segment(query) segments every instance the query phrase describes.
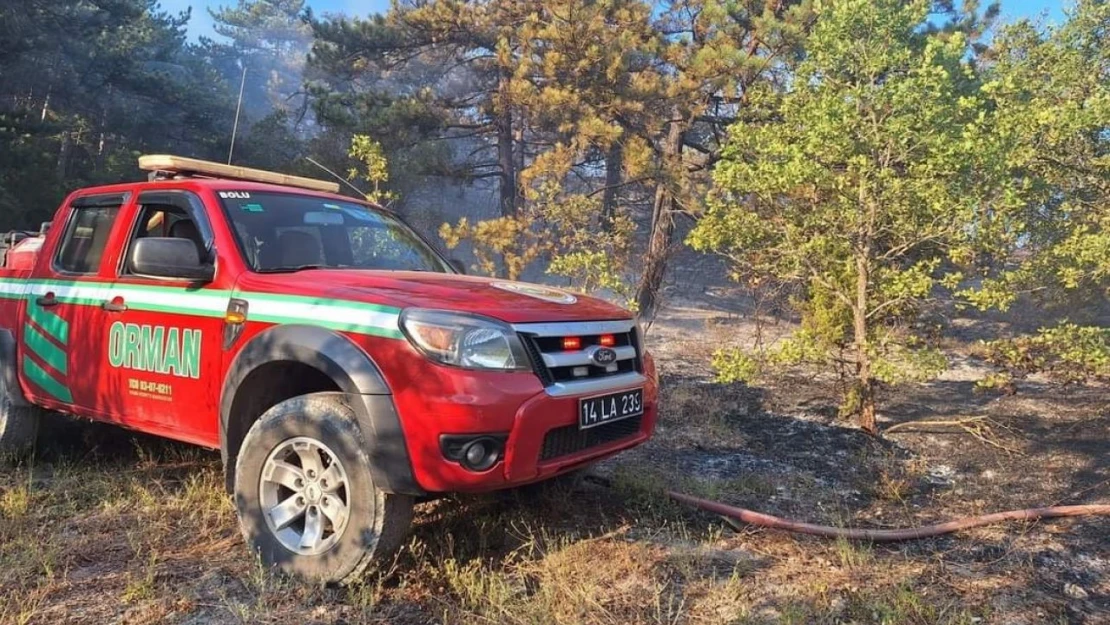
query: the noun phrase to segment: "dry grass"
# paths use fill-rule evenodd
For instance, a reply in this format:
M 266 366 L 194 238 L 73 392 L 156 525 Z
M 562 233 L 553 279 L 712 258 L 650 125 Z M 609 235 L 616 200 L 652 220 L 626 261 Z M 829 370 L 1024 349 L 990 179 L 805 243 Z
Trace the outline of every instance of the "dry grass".
M 498 499 L 446 500 L 425 506 L 411 542 L 395 560 L 351 587 L 330 589 L 307 586 L 271 575 L 249 557 L 238 535 L 232 508 L 222 489 L 218 462 L 205 454 L 165 445 L 141 439 L 137 452 L 124 461 L 98 458 L 5 468 L 0 475 L 0 623 L 422 623 L 426 622 L 539 624 L 620 623 L 833 623 L 846 614 L 883 614 L 882 623 L 965 622 L 931 620 L 934 608 L 910 589 L 881 582 L 868 589 L 850 590 L 860 568 L 883 567 L 869 550 L 850 545 L 811 545 L 825 551 L 829 568 L 846 577 L 844 583 L 808 581 L 805 592 L 778 597 L 765 596 L 767 581 L 781 576 L 807 548 L 795 545 L 796 554 L 758 555 L 725 528 L 680 508 L 659 495 L 660 475 L 620 468 L 611 489 L 572 493 L 580 508 L 566 511 L 567 491 L 548 493 L 537 500 L 505 501 Z M 770 493 L 767 481 L 755 476 L 739 481 L 684 481 L 685 485 L 704 495 L 736 490 L 758 495 Z M 775 537 L 779 549 L 791 545 Z
M 608 486 L 589 483 L 580 490 L 554 489 L 536 497 L 496 496 L 446 499 L 420 506 L 411 540 L 397 557 L 348 588 L 319 588 L 273 576 L 246 553 L 215 455 L 110 428 L 67 421 L 51 424 L 52 441 L 42 443 L 35 460 L 0 467 L 0 623 L 53 624 L 391 623 L 848 625 L 927 625 L 1103 623 L 1110 586 L 1104 527 L 1096 521 L 977 530 L 964 537 L 888 547 L 825 541 L 752 528 L 733 529 L 719 520 L 678 505 L 661 494 L 668 488 L 809 521 L 850 526 L 895 526 L 997 509 L 1019 497 L 1058 498 L 1087 488 L 1107 477 L 1096 451 L 1106 444 L 1102 395 L 1084 396 L 1071 405 L 1045 393 L 989 404 L 994 419 L 1006 418 L 1013 429 L 1041 427 L 1034 416 L 1066 414 L 1061 447 L 1046 447 L 1049 435 L 1011 437 L 1024 453 L 1011 455 L 968 437 L 900 433 L 896 443 L 879 443 L 820 415 L 821 397 L 800 395 L 795 388 L 759 391 L 680 377 L 666 380 L 666 411 L 654 441 L 599 468 Z M 906 404 L 946 407 L 956 398 L 906 397 Z M 1062 595 L 1064 581 L 1086 588 L 1089 598 L 1075 601 Z M 765 391 L 797 411 L 766 410 Z M 1065 441 L 1098 439 L 1092 451 Z

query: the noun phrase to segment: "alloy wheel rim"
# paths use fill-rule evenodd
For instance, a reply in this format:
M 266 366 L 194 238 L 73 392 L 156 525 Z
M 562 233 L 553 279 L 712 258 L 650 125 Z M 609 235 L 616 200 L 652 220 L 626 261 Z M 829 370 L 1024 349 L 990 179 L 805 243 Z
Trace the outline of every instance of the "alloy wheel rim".
M 301 555 L 318 555 L 333 548 L 343 534 L 349 519 L 350 503 L 350 491 L 347 474 L 337 456 L 327 445 L 311 437 L 296 437 L 283 442 L 273 449 L 265 461 L 260 478 L 259 490 L 263 515 L 272 534 L 286 549 Z

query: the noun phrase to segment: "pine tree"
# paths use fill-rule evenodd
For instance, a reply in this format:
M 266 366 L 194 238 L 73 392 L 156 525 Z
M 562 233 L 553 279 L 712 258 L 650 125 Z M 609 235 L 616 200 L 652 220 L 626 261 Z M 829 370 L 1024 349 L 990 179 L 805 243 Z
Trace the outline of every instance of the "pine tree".
M 244 96 L 245 112 L 249 118 L 260 119 L 276 111 L 284 113 L 288 121 L 295 125 L 303 124 L 309 110 L 303 84 L 303 75 L 313 36 L 305 0 L 238 0 L 237 6 L 209 9 L 217 35 L 227 39 L 227 43 L 211 39 L 204 39 L 206 53 L 220 70 L 228 83 L 238 87 L 245 74 Z
M 641 314 L 649 317 L 656 312 L 667 267 L 675 248 L 675 221 L 677 214 L 699 215 L 708 185 L 708 173 L 720 155 L 727 125 L 740 120 L 751 120 L 747 105 L 752 94 L 761 90 L 779 88 L 788 78 L 790 69 L 799 54 L 801 38 L 812 19 L 811 2 L 777 0 L 667 0 L 655 8 L 659 16 L 654 28 L 666 41 L 660 55 L 661 72 L 667 80 L 660 98 L 653 102 L 654 120 L 643 128 L 655 154 L 649 241 L 635 298 Z
M 133 155 L 140 151 L 172 151 L 210 158 L 225 150 L 234 109 L 225 85 L 195 47 L 186 43 L 185 26 L 191 14 L 169 15 L 159 10 L 155 0 L 93 0 L 77 3 L 61 3 L 42 0 L 15 0 L 0 4 L 0 45 L 3 61 L 0 65 L 0 208 L 10 219 L 9 224 L 34 227 L 47 218 L 66 191 L 75 187 L 138 177 Z

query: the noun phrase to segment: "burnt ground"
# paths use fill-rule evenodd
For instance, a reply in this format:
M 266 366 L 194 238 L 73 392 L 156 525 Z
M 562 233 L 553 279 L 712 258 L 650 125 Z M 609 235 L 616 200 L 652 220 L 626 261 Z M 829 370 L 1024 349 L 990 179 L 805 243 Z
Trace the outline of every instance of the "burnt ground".
M 657 349 L 662 355 L 668 417 L 653 444 L 632 454 L 664 475 L 694 480 L 686 487 L 734 505 L 806 521 L 846 527 L 910 527 L 1005 510 L 1052 505 L 1110 503 L 1110 389 L 1104 385 L 1065 386 L 1038 379 L 1018 382 L 1012 392 L 982 391 L 974 383 L 991 369 L 974 358 L 974 343 L 949 340 L 952 369 L 935 382 L 882 389 L 880 422 L 890 433 L 879 441 L 837 417 L 837 384 L 818 375 L 780 378 L 761 388 L 713 383 L 702 370 L 713 349 L 730 339 L 756 330 L 735 317 L 705 317 L 696 313 L 679 316 L 657 330 Z M 869 560 L 903 570 L 905 587 L 967 607 L 984 623 L 1110 623 L 1110 519 L 1095 517 L 997 526 L 917 542 L 867 548 Z M 806 587 L 820 586 L 816 604 L 830 601 L 829 590 L 816 580 L 824 563 L 819 554 L 814 560 L 801 555 L 801 568 L 783 567 L 783 577 L 770 585 L 762 600 L 774 611 L 785 597 L 806 596 Z M 735 548 L 759 549 L 762 542 L 784 538 L 772 531 L 747 529 L 727 542 Z M 789 328 L 775 322 L 758 330 L 771 340 Z M 787 540 L 820 551 L 826 540 L 802 537 Z
M 771 393 L 738 387 L 730 390 L 668 377 L 672 403 L 668 408 L 673 418 L 655 442 L 622 461 L 653 467 L 668 485 L 738 506 L 805 521 L 848 527 L 909 527 L 1004 510 L 1068 503 L 1104 503 L 1110 500 L 1110 462 L 1107 455 L 1106 389 L 1022 385 L 1016 396 L 977 395 L 971 382 L 940 382 L 915 389 L 893 389 L 884 412 L 895 423 L 986 417 L 972 433 L 957 426 L 935 426 L 894 432 L 880 442 L 837 420 L 829 394 L 808 397 L 796 391 L 806 380 L 783 380 Z M 815 615 L 851 596 L 855 584 L 879 582 L 870 573 L 896 580 L 910 592 L 946 598 L 989 623 L 1110 623 L 1110 519 L 1094 518 L 990 527 L 951 536 L 891 546 L 853 546 L 865 555 L 863 566 L 828 561 L 829 541 L 752 528 L 722 538 L 722 549 L 756 554 L 772 545 L 786 552 L 771 559 L 757 584 L 756 602 L 773 614 L 803 596 Z M 846 568 L 867 581 L 825 584 Z M 718 405 L 707 426 L 691 423 L 706 405 Z
M 1061 386 L 1042 381 L 1022 382 L 1012 395 L 974 390 L 983 367 L 953 347 L 954 371 L 931 384 L 884 389 L 880 416 L 891 433 L 878 441 L 836 417 L 836 385 L 817 376 L 782 378 L 760 388 L 712 383 L 707 358 L 722 340 L 751 330 L 733 318 L 710 318 L 678 311 L 653 328 L 650 339 L 662 362 L 664 411 L 654 440 L 593 469 L 598 479 L 531 492 L 447 499 L 419 506 L 411 541 L 394 560 L 348 588 L 318 588 L 271 576 L 244 549 L 214 454 L 94 424 L 57 418 L 46 426 L 34 460 L 0 469 L 0 623 L 534 623 L 969 624 L 1110 623 L 1110 517 L 1007 524 L 914 543 L 873 545 L 798 536 L 752 527 L 732 528 L 714 517 L 673 503 L 660 493 L 671 488 L 790 518 L 846 527 L 903 527 L 1014 508 L 1061 503 L 1110 503 L 1108 389 L 1100 386 Z M 925 421 L 960 422 L 956 425 L 910 426 Z

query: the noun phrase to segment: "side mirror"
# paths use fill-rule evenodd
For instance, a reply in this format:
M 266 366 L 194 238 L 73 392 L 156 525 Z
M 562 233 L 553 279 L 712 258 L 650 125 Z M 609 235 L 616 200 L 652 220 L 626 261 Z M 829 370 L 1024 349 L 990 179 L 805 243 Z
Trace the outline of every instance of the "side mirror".
M 456 258 L 449 258 L 448 262 L 452 268 L 453 268 L 460 274 L 466 275 L 466 266 L 464 262 Z
M 213 265 L 202 262 L 196 244 L 190 239 L 162 237 L 148 237 L 135 240 L 132 246 L 129 261 L 131 271 L 136 274 L 160 277 L 186 279 L 197 281 L 208 282 L 213 279 L 215 269 Z

